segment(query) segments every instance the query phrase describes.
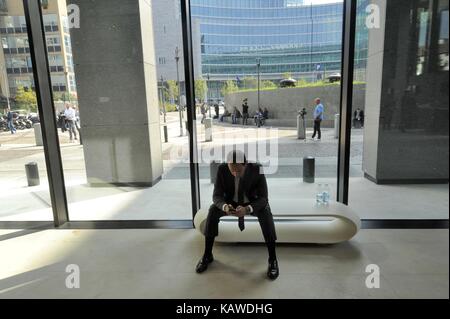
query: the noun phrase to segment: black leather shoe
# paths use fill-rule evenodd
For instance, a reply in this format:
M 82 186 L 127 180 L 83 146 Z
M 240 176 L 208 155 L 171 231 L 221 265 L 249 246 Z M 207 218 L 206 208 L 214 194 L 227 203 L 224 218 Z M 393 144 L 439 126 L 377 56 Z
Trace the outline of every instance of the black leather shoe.
M 275 261 L 269 261 L 269 264 L 267 274 L 268 277 L 273 280 L 277 278 L 279 275 L 279 269 L 277 260 L 273 260 Z
M 212 255 L 209 257 L 207 257 L 203 256 L 198 263 L 196 267 L 196 271 L 197 273 L 201 273 L 207 270 L 208 266 L 214 259 Z

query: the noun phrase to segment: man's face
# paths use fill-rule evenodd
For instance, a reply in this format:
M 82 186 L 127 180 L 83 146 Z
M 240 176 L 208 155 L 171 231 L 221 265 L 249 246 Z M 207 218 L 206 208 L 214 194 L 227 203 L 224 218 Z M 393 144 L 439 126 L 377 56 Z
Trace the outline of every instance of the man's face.
M 245 169 L 245 165 L 243 164 L 236 164 L 228 163 L 228 167 L 230 171 L 231 174 L 235 177 L 242 177 L 244 173 Z
M 317 105 L 320 104 L 320 100 L 318 99 L 315 100 L 315 101 Z

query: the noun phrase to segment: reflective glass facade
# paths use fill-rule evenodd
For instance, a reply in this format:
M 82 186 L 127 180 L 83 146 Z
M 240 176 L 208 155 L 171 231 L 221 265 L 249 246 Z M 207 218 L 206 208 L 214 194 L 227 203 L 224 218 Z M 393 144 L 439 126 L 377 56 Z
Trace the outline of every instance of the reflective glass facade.
M 202 63 L 202 73 L 210 75 L 217 79 L 239 76 L 253 75 L 257 74 L 256 57 L 261 58 L 261 74 L 267 78 L 278 79 L 286 72 L 290 72 L 296 77 L 312 75 L 320 64 L 320 71 L 328 73 L 340 71 L 342 34 L 343 2 L 338 0 L 333 3 L 316 5 L 309 2 L 294 0 L 192 0 L 191 4 L 192 8 L 192 17 L 200 20 L 200 28 Z M 363 48 L 365 41 L 360 39 L 359 48 Z

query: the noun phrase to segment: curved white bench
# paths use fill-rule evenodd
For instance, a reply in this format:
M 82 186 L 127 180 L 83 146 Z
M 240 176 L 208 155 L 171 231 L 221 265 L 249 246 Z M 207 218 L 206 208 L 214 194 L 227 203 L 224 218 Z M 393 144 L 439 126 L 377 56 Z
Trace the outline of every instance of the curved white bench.
M 271 208 L 274 219 L 278 240 L 279 243 L 320 243 L 325 244 L 342 242 L 351 239 L 359 230 L 361 226 L 360 218 L 347 206 L 337 202 L 331 202 L 327 205 L 318 205 L 312 200 L 288 200 L 280 201 L 270 201 Z M 245 230 L 241 232 L 238 227 L 237 217 L 231 216 L 225 216 L 220 219 L 219 226 L 219 234 L 215 240 L 219 242 L 264 242 L 264 240 L 259 223 L 257 218 L 253 216 L 245 216 Z M 208 208 L 203 208 L 198 211 L 194 219 L 194 224 L 197 230 L 203 234 L 206 220 L 208 213 Z

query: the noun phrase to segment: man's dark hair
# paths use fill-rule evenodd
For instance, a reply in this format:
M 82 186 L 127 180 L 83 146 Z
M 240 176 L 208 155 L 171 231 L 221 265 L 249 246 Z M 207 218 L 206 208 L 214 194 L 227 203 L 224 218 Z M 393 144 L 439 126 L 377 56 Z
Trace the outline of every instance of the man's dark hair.
M 229 152 L 227 156 L 227 163 L 236 164 L 245 164 L 247 163 L 247 159 L 246 158 L 245 153 L 239 150 L 234 150 L 230 152 Z

